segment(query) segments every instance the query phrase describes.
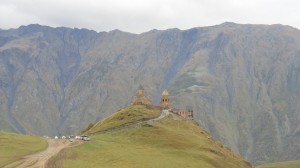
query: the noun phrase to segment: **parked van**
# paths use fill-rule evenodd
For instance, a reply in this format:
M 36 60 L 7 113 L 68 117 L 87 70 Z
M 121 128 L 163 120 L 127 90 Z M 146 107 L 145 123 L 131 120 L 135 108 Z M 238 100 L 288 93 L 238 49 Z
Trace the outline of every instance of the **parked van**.
M 82 136 L 82 140 L 87 141 L 91 140 L 90 139 L 89 137 L 85 135 L 86 136 Z

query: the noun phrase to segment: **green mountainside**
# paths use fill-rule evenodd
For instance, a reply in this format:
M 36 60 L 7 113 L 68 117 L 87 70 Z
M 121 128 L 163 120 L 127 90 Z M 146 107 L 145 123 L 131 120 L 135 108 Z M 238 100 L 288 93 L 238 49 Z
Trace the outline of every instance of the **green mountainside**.
M 66 149 L 54 158 L 48 164 L 49 167 L 67 167 L 78 168 L 82 167 L 133 168 L 163 168 L 202 167 L 208 168 L 212 167 L 237 168 L 251 168 L 250 164 L 224 146 L 219 142 L 215 141 L 208 133 L 192 121 L 184 119 L 174 114 L 170 114 L 161 119 L 142 122 L 136 122 L 130 126 L 125 126 L 117 130 L 113 130 L 103 133 L 93 134 L 90 141 L 80 146 L 74 148 Z M 148 107 L 140 106 L 133 106 L 123 109 L 104 120 L 99 123 L 102 127 L 97 126 L 91 129 L 92 131 L 103 130 L 103 128 L 111 128 L 112 123 L 132 123 L 133 118 L 136 118 L 137 108 L 139 113 L 144 116 L 148 116 L 151 113 Z M 157 116 L 158 112 L 154 108 L 152 116 Z M 125 118 L 121 117 L 124 113 L 128 113 Z
M 269 163 L 258 166 L 255 168 L 299 168 L 300 166 L 300 161 L 298 160 L 296 161 L 289 161 L 283 162 L 273 163 Z
M 35 136 L 28 135 L 24 135 L 12 133 L 2 132 L 0 130 L 0 167 L 21 159 L 24 156 L 44 150 L 47 146 L 47 142 L 43 139 L 39 137 Z

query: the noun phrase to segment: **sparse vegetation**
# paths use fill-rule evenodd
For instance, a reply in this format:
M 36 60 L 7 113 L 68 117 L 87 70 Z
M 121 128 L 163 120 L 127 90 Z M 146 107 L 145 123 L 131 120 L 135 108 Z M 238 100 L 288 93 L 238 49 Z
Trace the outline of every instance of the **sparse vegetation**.
M 18 160 L 22 157 L 30 154 L 33 153 L 44 150 L 47 146 L 47 142 L 43 139 L 35 136 L 27 135 L 23 135 L 19 134 L 11 133 L 0 132 L 0 167 L 1 167 L 10 163 Z

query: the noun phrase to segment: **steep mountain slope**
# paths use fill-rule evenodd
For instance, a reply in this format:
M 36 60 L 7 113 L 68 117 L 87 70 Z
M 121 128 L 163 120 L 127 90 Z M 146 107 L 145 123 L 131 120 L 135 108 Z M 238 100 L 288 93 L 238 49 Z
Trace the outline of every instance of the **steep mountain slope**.
M 83 145 L 74 148 L 68 149 L 61 153 L 48 164 L 49 167 L 115 167 L 119 168 L 132 167 L 157 168 L 174 167 L 204 167 L 208 168 L 212 167 L 237 168 L 250 168 L 251 165 L 232 152 L 221 144 L 212 139 L 208 133 L 196 125 L 194 122 L 186 120 L 175 115 L 171 114 L 160 120 L 150 121 L 132 125 L 108 132 L 91 136 L 91 141 Z M 136 108 L 141 115 L 149 115 L 153 110 L 153 115 L 157 115 L 156 109 L 143 106 L 131 106 L 120 111 L 99 123 L 104 128 L 110 129 L 112 123 L 118 123 L 123 122 L 128 123 L 132 123 L 137 113 Z M 94 127 L 94 131 L 102 128 Z M 123 117 L 126 112 L 128 117 Z
M 134 91 L 140 84 L 144 85 L 151 101 L 158 103 L 159 97 L 164 88 L 169 89 L 173 105 L 181 109 L 187 106 L 194 109 L 196 119 L 216 138 L 247 159 L 256 164 L 283 160 L 300 159 L 300 111 L 300 80 L 300 31 L 291 27 L 279 25 L 240 25 L 232 23 L 226 23 L 216 26 L 196 28 L 183 31 L 176 29 L 171 29 L 163 31 L 154 30 L 137 35 L 119 31 L 103 32 L 99 33 L 84 29 L 54 28 L 36 25 L 23 26 L 17 29 L 0 30 L 0 98 L 1 129 L 13 129 L 17 131 L 43 135 L 54 135 L 59 133 L 74 134 L 82 130 L 88 123 L 97 121 L 117 110 L 129 104 Z

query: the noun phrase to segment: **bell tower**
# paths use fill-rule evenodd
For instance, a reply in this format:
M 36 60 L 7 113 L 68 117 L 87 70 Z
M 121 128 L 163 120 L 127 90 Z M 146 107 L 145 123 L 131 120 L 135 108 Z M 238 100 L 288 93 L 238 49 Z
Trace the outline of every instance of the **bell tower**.
M 141 97 L 144 96 L 144 90 L 143 86 L 140 85 L 137 91 L 137 96 Z
M 161 96 L 160 106 L 165 109 L 167 109 L 171 108 L 169 94 L 167 90 L 164 90 Z

